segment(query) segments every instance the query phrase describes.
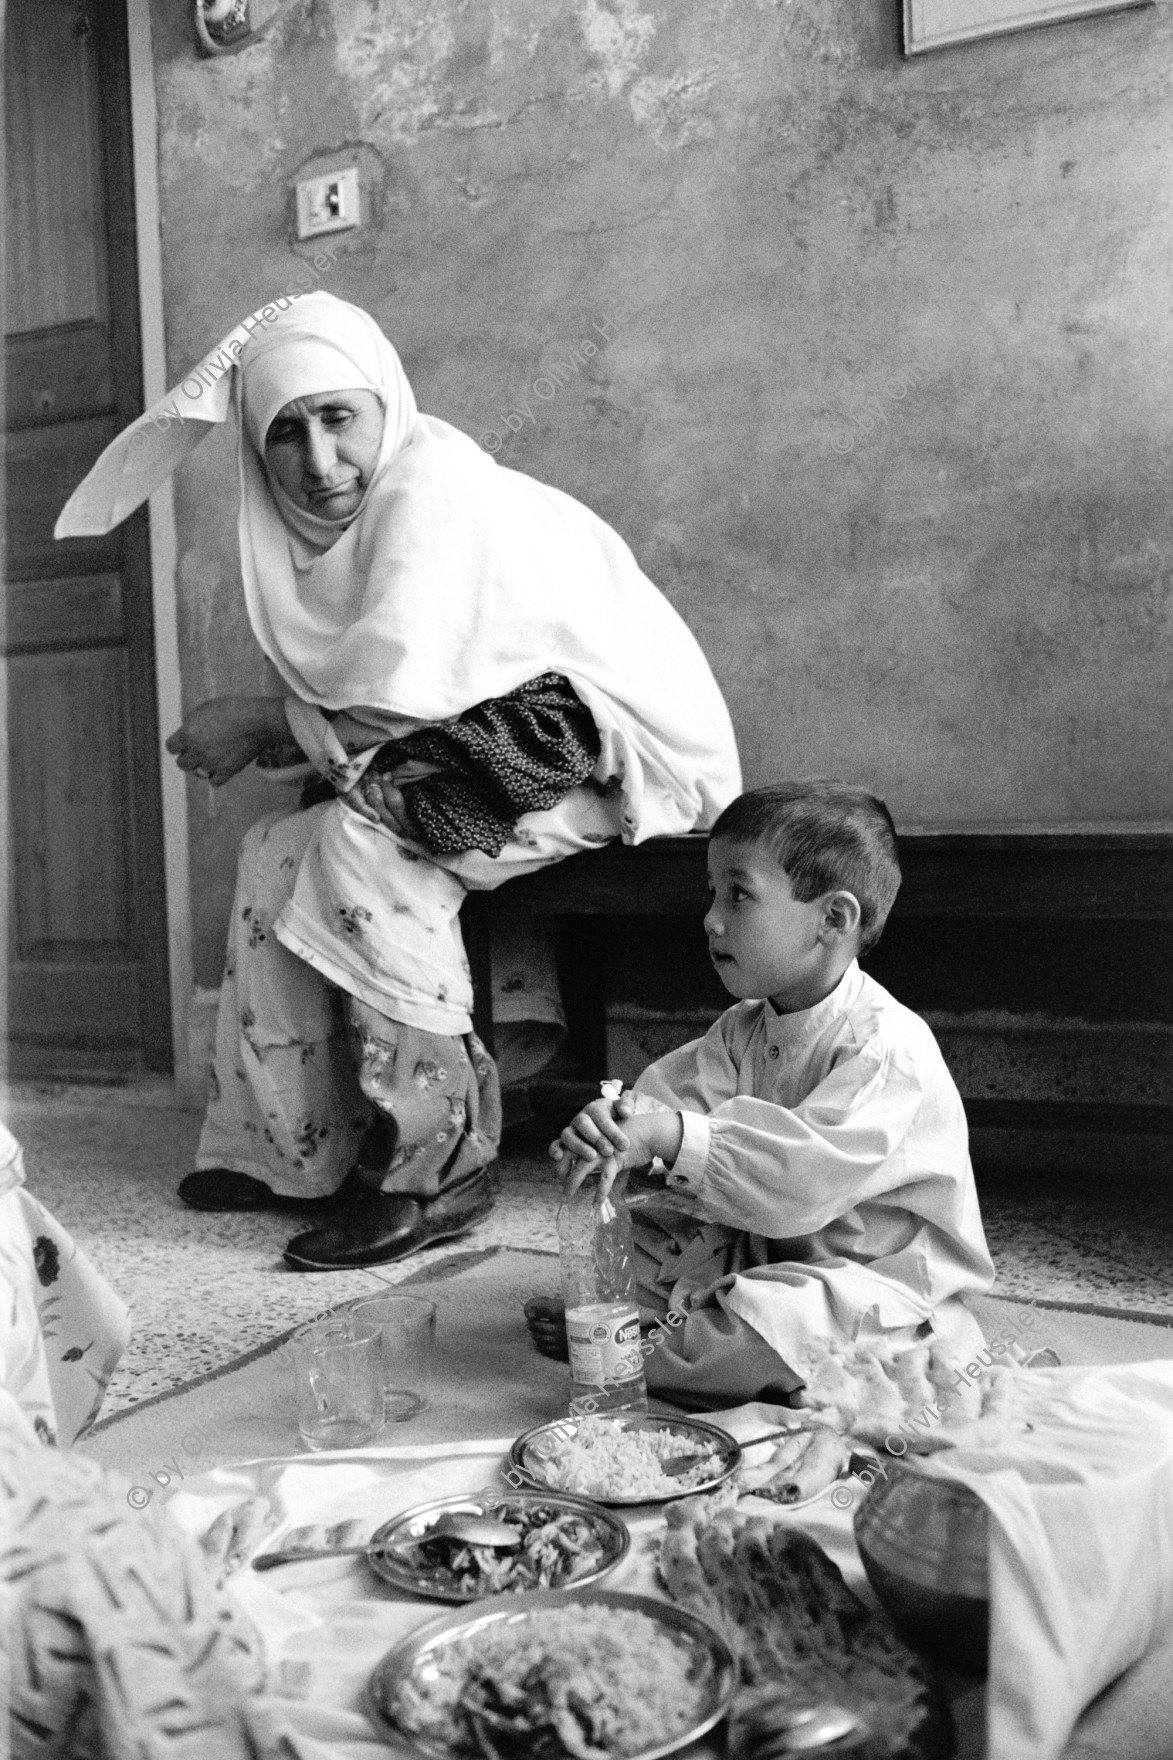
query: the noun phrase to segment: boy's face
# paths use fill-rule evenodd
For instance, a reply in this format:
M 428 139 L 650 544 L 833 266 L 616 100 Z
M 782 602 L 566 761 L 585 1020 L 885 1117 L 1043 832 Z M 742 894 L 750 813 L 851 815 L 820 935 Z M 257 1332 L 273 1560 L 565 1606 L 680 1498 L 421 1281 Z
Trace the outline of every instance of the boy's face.
M 711 959 L 726 989 L 738 999 L 770 998 L 784 1013 L 810 1007 L 827 995 L 849 962 L 853 950 L 828 944 L 828 899 L 822 898 L 803 903 L 795 899 L 791 881 L 770 851 L 760 844 L 714 839 L 709 844 L 708 863 L 712 900 L 704 921 Z M 835 957 L 835 951 L 848 953 L 842 961 Z

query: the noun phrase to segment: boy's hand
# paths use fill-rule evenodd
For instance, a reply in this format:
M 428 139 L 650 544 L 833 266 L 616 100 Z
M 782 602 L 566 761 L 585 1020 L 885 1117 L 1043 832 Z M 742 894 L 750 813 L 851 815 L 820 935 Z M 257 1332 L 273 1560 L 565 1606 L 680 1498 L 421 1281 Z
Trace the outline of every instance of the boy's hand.
M 599 1201 L 606 1197 L 620 1172 L 645 1165 L 657 1156 L 671 1163 L 679 1150 L 683 1130 L 678 1113 L 658 1110 L 636 1115 L 633 1097 L 627 1092 L 614 1101 L 605 1098 L 594 1101 L 573 1119 L 550 1149 L 550 1154 L 566 1171 L 564 1195 L 569 1197 L 591 1173 L 599 1174 Z
M 594 1101 L 580 1112 L 562 1132 L 557 1142 L 551 1145 L 551 1156 L 563 1163 L 568 1155 L 574 1162 L 568 1171 L 567 1195 L 578 1187 L 588 1172 L 597 1168 L 608 1189 L 623 1166 L 635 1165 L 622 1159 L 631 1147 L 631 1141 L 621 1124 L 634 1116 L 634 1101 L 629 1093 L 614 1100 L 604 1097 Z

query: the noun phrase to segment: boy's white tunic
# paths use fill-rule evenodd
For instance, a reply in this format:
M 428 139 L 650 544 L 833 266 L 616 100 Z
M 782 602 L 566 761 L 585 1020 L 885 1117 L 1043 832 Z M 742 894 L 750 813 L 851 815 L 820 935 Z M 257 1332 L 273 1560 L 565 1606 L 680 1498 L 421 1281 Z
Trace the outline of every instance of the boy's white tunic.
M 651 1065 L 636 1084 L 637 1111 L 663 1105 L 683 1114 L 684 1138 L 664 1195 L 641 1204 L 636 1214 L 653 1219 L 672 1237 L 661 1263 L 660 1285 L 673 1284 L 671 1306 L 688 1310 L 711 1298 L 753 1328 L 788 1364 L 799 1365 L 810 1345 L 879 1335 L 912 1337 L 927 1324 L 964 1350 L 981 1342 L 980 1330 L 959 1297 L 987 1290 L 995 1277 L 980 1218 L 962 1102 L 928 1025 L 852 963 L 833 993 L 812 1009 L 779 1015 L 768 1001 L 745 1001 L 726 1011 L 705 1036 Z

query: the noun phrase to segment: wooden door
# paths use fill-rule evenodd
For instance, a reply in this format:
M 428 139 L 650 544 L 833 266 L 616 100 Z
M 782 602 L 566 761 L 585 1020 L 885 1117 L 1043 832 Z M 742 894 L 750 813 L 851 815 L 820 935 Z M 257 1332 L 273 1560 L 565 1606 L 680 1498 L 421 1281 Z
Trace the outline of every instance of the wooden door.
M 5 576 L 9 738 L 9 1067 L 13 1074 L 112 1075 L 170 1069 L 171 1055 L 152 621 L 145 509 L 106 538 L 54 542 L 51 528 L 67 496 L 111 437 L 142 408 L 125 0 L 19 0 L 6 9 L 7 224 L 5 309 L 7 550 Z

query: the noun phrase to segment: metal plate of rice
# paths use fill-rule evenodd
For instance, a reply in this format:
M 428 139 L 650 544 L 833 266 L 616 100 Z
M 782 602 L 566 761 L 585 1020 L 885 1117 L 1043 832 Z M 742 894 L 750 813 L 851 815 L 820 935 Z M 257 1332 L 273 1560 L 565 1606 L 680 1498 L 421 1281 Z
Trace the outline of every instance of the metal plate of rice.
M 368 1564 L 381 1578 L 398 1588 L 433 1599 L 462 1604 L 484 1598 L 487 1594 L 534 1592 L 509 1589 L 502 1592 L 487 1586 L 466 1590 L 437 1581 L 437 1573 L 419 1569 L 401 1555 L 373 1550 L 379 1546 L 398 1546 L 407 1540 L 426 1541 L 429 1530 L 443 1514 L 490 1515 L 507 1523 L 537 1509 L 552 1509 L 560 1514 L 579 1517 L 588 1524 L 602 1555 L 595 1570 L 574 1579 L 574 1588 L 584 1588 L 601 1580 L 627 1555 L 631 1537 L 622 1521 L 594 1502 L 551 1491 L 512 1490 L 504 1491 L 494 1488 L 487 1492 L 451 1496 L 414 1506 L 381 1526 L 371 1537 Z
M 462 1650 L 471 1657 L 479 1639 L 515 1641 L 519 1646 L 543 1640 L 564 1610 L 575 1619 L 575 1653 L 589 1666 L 589 1625 L 599 1617 L 593 1610 L 610 1610 L 622 1618 L 635 1613 L 654 1623 L 656 1643 L 668 1640 L 685 1652 L 683 1661 L 695 1703 L 682 1704 L 679 1683 L 664 1682 L 664 1705 L 656 1703 L 657 1670 L 628 1645 L 632 1669 L 631 1697 L 633 1716 L 653 1717 L 659 1733 L 650 1745 L 624 1746 L 622 1736 L 606 1751 L 609 1760 L 660 1760 L 692 1744 L 714 1728 L 727 1713 L 737 1685 L 738 1667 L 725 1641 L 699 1617 L 675 1605 L 646 1596 L 599 1589 L 575 1589 L 494 1598 L 491 1604 L 461 1609 L 428 1622 L 384 1656 L 371 1675 L 366 1689 L 366 1709 L 378 1731 L 408 1745 L 427 1760 L 462 1760 L 493 1751 L 479 1748 L 471 1731 L 446 1737 L 420 1728 L 420 1699 L 435 1705 L 438 1690 L 469 1675 L 461 1666 Z M 517 1757 L 530 1748 L 516 1737 L 498 1736 L 504 1753 Z M 678 1712 L 681 1725 L 664 1740 L 666 1724 Z
M 571 1494 L 616 1507 L 662 1502 L 711 1491 L 731 1477 L 741 1463 L 742 1449 L 727 1432 L 700 1419 L 635 1413 L 594 1415 L 590 1420 L 572 1417 L 555 1420 L 528 1430 L 514 1442 L 510 1454 L 510 1465 L 536 1487 L 561 1491 L 549 1478 L 550 1462 L 567 1442 L 572 1442 L 583 1422 L 611 1427 L 624 1434 L 640 1432 L 670 1437 L 673 1454 L 715 1448 L 711 1472 L 672 1481 L 672 1488 L 604 1495 L 577 1489 Z

